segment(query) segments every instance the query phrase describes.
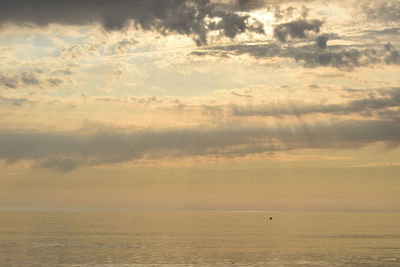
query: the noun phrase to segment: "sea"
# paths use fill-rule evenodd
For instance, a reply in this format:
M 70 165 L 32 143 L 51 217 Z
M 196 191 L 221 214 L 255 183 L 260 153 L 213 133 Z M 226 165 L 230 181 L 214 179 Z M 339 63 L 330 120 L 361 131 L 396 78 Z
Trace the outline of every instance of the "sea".
M 325 212 L 229 211 L 84 211 L 0 211 L 0 266 L 400 266 L 400 213 L 366 212 Z

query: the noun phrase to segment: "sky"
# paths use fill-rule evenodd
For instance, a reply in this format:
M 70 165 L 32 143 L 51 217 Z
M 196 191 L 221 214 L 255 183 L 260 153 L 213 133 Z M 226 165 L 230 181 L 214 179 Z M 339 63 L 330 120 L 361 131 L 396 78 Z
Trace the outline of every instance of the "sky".
M 400 211 L 400 0 L 347 1 L 299 0 L 113 0 L 2 0 L 0 12 L 0 209 L 77 210 L 81 209 L 134 210 L 152 209 L 215 210 L 324 210 L 353 211 Z

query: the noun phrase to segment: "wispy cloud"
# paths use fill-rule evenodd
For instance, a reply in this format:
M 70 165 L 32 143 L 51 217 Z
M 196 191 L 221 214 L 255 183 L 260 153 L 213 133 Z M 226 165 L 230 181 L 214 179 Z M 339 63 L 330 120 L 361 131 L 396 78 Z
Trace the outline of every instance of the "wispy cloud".
M 299 116 L 316 113 L 343 115 L 353 114 L 352 113 L 364 114 L 383 109 L 395 107 L 400 107 L 400 88 L 394 88 L 384 92 L 384 96 L 376 97 L 372 96 L 368 98 L 354 100 L 347 103 L 333 104 L 308 104 L 299 102 L 289 103 L 287 102 L 281 105 L 272 103 L 263 105 L 251 106 L 252 105 L 246 106 L 232 105 L 231 107 L 232 115 L 237 116 L 277 116 L 290 115 Z

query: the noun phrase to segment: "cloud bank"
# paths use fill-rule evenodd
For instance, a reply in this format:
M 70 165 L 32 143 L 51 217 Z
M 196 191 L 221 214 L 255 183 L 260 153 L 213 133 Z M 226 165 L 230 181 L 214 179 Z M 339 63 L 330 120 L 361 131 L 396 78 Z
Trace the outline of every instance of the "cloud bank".
M 67 25 L 81 25 L 101 23 L 106 30 L 121 30 L 131 22 L 138 28 L 145 30 L 155 30 L 164 34 L 175 33 L 192 36 L 198 45 L 207 45 L 207 36 L 210 31 L 220 30 L 225 36 L 233 38 L 240 33 L 248 31 L 263 33 L 262 24 L 253 18 L 252 23 L 249 16 L 237 13 L 240 8 L 248 8 L 253 5 L 251 1 L 240 1 L 240 3 L 225 4 L 212 2 L 208 0 L 137 0 L 133 1 L 127 0 L 87 0 L 83 1 L 77 0 L 66 1 L 62 0 L 39 0 L 35 1 L 25 0 L 4 0 L 0 12 L 0 24 L 11 23 L 20 25 L 33 24 L 40 26 L 45 26 L 52 23 Z
M 0 131 L 0 158 L 4 159 L 9 162 L 14 162 L 22 160 L 35 160 L 40 166 L 62 170 L 69 170 L 82 165 L 93 165 L 117 163 L 144 159 L 153 160 L 201 156 L 230 157 L 252 155 L 260 153 L 305 148 L 355 148 L 378 142 L 385 142 L 396 146 L 400 141 L 400 124 L 397 118 L 391 120 L 350 120 L 334 121 L 329 124 L 316 122 L 311 124 L 304 123 L 257 126 L 251 125 L 230 125 L 214 127 L 174 128 L 162 130 L 143 130 L 126 132 L 110 131 L 99 131 L 95 133 L 85 134 L 77 132 L 4 131 Z

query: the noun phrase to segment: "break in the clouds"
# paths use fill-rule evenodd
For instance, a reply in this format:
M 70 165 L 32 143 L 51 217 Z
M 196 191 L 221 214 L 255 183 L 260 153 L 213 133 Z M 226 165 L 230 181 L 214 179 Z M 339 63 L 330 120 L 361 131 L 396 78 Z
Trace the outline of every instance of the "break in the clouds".
M 20 25 L 31 24 L 43 26 L 55 23 L 67 25 L 81 25 L 101 23 L 106 30 L 121 30 L 131 22 L 135 26 L 144 30 L 155 30 L 164 34 L 175 33 L 192 36 L 198 45 L 203 45 L 207 43 L 208 32 L 218 30 L 228 37 L 233 38 L 238 34 L 250 31 L 264 34 L 263 25 L 253 17 L 251 21 L 249 15 L 237 13 L 239 7 L 246 8 L 252 6 L 252 1 L 240 1 L 231 5 L 203 0 L 196 1 L 190 0 L 137 0 L 133 1 L 125 0 L 110 1 L 106 0 L 93 0 L 85 1 L 73 0 L 69 1 L 59 0 L 41 0 L 37 1 L 23 0 L 7 0 L 2 2 L 2 8 L 0 12 L 0 24 L 11 23 Z

